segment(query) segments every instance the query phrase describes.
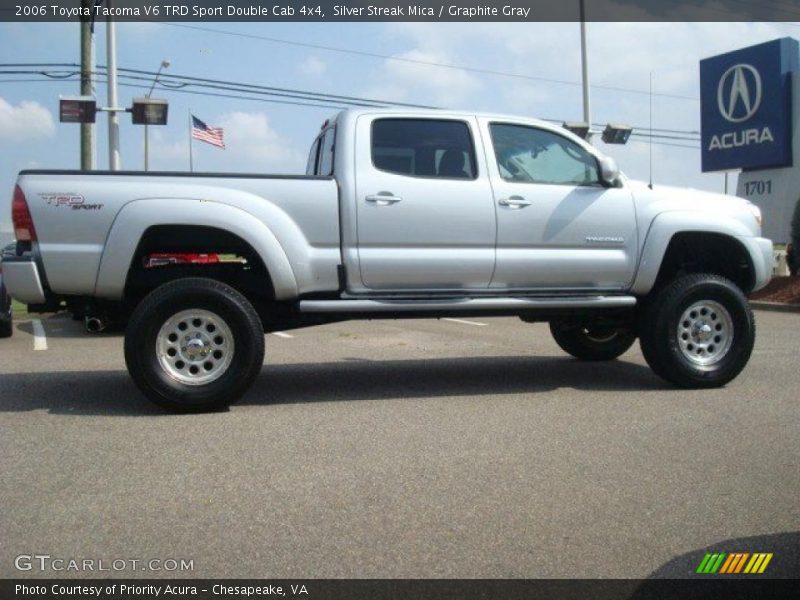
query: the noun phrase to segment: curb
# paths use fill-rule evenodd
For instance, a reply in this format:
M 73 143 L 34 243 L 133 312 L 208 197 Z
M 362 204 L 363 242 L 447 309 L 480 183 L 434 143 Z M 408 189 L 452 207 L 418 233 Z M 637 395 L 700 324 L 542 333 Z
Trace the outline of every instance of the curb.
M 775 312 L 794 313 L 800 313 L 800 304 L 789 304 L 774 302 L 750 301 L 750 306 L 756 310 L 762 310 Z

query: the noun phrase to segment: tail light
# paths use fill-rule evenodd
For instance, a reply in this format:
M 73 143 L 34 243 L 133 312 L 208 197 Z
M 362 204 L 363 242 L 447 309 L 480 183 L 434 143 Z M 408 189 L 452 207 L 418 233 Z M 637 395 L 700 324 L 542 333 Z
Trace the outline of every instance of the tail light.
M 26 199 L 18 184 L 15 188 L 12 203 L 12 218 L 16 240 L 24 242 L 35 242 L 37 238 L 33 222 Z

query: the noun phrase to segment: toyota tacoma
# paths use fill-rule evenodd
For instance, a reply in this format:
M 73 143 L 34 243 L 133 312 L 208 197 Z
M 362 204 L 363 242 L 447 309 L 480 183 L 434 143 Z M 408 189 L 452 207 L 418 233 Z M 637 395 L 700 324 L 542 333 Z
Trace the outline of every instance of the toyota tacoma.
M 344 111 L 323 125 L 310 150 L 305 176 L 168 172 L 29 170 L 20 172 L 11 207 L 18 249 L 3 261 L 3 276 L 10 293 L 34 312 L 64 308 L 93 323 L 126 322 L 125 361 L 135 383 L 148 398 L 171 411 L 221 410 L 239 398 L 252 384 L 264 363 L 265 332 L 354 319 L 495 315 L 518 316 L 525 322 L 547 321 L 558 346 L 576 358 L 595 361 L 615 359 L 638 339 L 645 359 L 657 375 L 679 387 L 717 387 L 734 379 L 746 365 L 754 345 L 755 325 L 746 295 L 769 282 L 773 262 L 771 241 L 761 237 L 761 214 L 756 206 L 739 198 L 664 186 L 649 187 L 625 178 L 612 159 L 567 131 L 535 119 L 427 110 L 361 109 Z

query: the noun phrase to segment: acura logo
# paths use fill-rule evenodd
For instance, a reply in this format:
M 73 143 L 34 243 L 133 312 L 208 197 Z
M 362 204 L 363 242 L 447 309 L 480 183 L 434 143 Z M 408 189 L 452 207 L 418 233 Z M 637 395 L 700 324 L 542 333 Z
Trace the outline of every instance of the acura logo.
M 721 114 L 728 122 L 739 123 L 749 120 L 757 111 L 762 101 L 762 81 L 759 73 L 753 66 L 746 64 L 738 64 L 729 68 L 722 76 L 719 82 L 717 96 L 718 106 Z

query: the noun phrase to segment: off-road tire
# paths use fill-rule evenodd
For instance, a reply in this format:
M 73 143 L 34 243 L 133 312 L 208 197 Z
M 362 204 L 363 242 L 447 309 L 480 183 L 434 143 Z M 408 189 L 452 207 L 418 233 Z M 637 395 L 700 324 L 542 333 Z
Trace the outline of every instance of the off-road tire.
M 639 334 L 641 349 L 646 361 L 658 376 L 678 386 L 688 388 L 710 388 L 723 386 L 735 378 L 744 369 L 751 355 L 755 339 L 755 323 L 753 313 L 742 290 L 728 279 L 712 274 L 693 274 L 680 277 L 664 286 L 640 303 Z M 714 307 L 723 307 L 721 312 Z M 702 364 L 703 359 L 711 362 Z
M 586 361 L 609 361 L 617 358 L 628 350 L 636 340 L 636 328 L 599 326 L 588 325 L 567 321 L 550 321 L 550 328 L 552 336 L 561 349 L 575 358 Z
M 159 286 L 139 303 L 127 325 L 125 336 L 125 358 L 129 373 L 140 390 L 153 402 L 171 412 L 202 412 L 223 410 L 240 398 L 248 389 L 261 370 L 264 356 L 264 334 L 262 324 L 252 305 L 242 294 L 222 282 L 205 278 L 184 278 Z M 182 338 L 175 342 L 166 340 L 165 332 L 177 318 L 175 327 L 191 325 L 192 314 L 209 315 L 208 320 L 194 319 L 197 329 L 183 332 L 203 337 L 207 344 L 200 341 L 191 350 L 197 353 L 180 368 L 168 362 L 177 359 L 167 357 L 167 353 L 186 352 L 186 348 L 181 349 Z M 190 368 L 200 374 L 195 377 L 213 376 L 217 378 L 206 383 L 198 383 L 189 372 Z M 213 363 L 215 371 L 204 375 L 204 367 Z M 207 363 L 201 357 L 203 352 L 210 352 Z M 219 354 L 221 360 L 215 361 L 212 355 Z M 177 344 L 166 349 L 164 344 Z

